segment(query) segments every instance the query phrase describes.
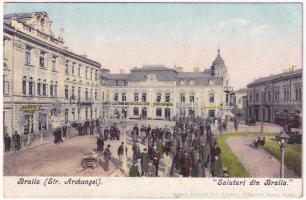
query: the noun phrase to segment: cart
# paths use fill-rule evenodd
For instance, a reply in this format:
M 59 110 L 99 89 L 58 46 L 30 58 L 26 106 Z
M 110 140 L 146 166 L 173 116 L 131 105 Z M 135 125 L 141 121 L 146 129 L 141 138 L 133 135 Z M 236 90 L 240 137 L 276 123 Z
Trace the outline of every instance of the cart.
M 90 167 L 90 168 L 94 169 L 97 165 L 98 164 L 98 160 L 99 154 L 98 154 L 94 152 L 90 152 L 88 153 L 87 153 L 83 155 L 81 160 L 81 164 L 83 168 L 83 170 L 84 170 Z

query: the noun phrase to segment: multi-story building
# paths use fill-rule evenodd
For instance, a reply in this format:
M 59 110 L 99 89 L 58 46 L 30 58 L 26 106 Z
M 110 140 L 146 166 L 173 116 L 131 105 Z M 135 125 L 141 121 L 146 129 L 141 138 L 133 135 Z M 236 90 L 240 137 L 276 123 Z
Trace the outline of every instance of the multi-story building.
M 109 74 L 101 76 L 101 82 L 108 84 L 107 95 L 108 97 L 106 102 L 104 102 L 104 107 L 108 112 L 110 117 L 116 117 L 123 116 L 131 119 L 135 118 L 154 119 L 172 119 L 176 116 L 202 116 L 200 117 L 215 116 L 225 114 L 229 109 L 230 103 L 230 99 L 225 91 L 228 86 L 227 70 L 223 60 L 220 55 L 220 50 L 218 50 L 218 54 L 210 69 L 202 71 L 196 69 L 192 72 L 184 72 L 179 68 L 169 68 L 162 65 L 145 65 L 138 68 L 133 68 L 129 73 Z
M 274 122 L 275 116 L 278 113 L 287 113 L 298 114 L 302 115 L 302 86 L 303 82 L 302 75 L 302 69 L 293 70 L 295 68 L 291 68 L 288 72 L 280 73 L 282 74 L 273 75 L 258 79 L 247 85 L 247 94 L 248 98 L 247 105 L 247 118 L 252 119 L 258 121 L 270 122 Z
M 3 112 L 5 132 L 12 134 L 14 131 L 18 131 L 22 135 L 26 135 L 44 130 L 48 130 L 60 123 L 67 123 L 75 121 L 82 121 L 86 119 L 94 119 L 98 117 L 100 111 L 94 106 L 96 101 L 101 98 L 99 93 L 100 91 L 99 76 L 101 65 L 97 62 L 87 58 L 86 56 L 78 55 L 69 51 L 64 45 L 63 39 L 53 35 L 51 28 L 51 23 L 47 13 L 43 12 L 31 12 L 33 13 L 9 14 L 4 16 L 3 38 L 4 62 L 3 79 L 4 107 Z

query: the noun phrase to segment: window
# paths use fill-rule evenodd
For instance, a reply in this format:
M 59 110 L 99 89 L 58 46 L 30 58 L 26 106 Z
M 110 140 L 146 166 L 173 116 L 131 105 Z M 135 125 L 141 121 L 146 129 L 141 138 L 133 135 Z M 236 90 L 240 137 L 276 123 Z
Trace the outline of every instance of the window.
M 161 93 L 157 93 L 156 98 L 156 102 L 161 102 Z
M 185 101 L 185 94 L 183 93 L 182 92 L 180 96 L 180 100 L 183 104 Z
M 25 63 L 29 65 L 31 64 L 31 50 L 32 48 L 28 46 L 26 46 L 25 51 Z
M 9 85 L 9 81 L 6 80 L 6 76 L 4 74 L 3 77 L 3 94 L 5 95 L 9 95 L 9 88 L 10 90 Z
M 94 117 L 93 116 L 93 110 L 91 106 L 90 108 L 90 118 Z
M 68 96 L 68 85 L 65 85 L 65 99 L 66 99 L 70 98 Z
M 88 67 L 86 67 L 85 76 L 86 80 L 88 77 Z
M 274 100 L 278 101 L 279 99 L 279 90 L 275 90 L 274 93 Z
M 65 109 L 65 124 L 69 123 L 68 122 L 68 109 Z
M 55 71 L 56 71 L 56 58 L 57 60 L 56 56 L 53 56 L 52 59 L 52 70 Z
M 85 99 L 88 100 L 88 88 L 85 88 Z
M 57 80 L 54 85 L 54 96 L 57 97 Z
M 268 101 L 271 101 L 271 91 L 268 91 Z
M 37 84 L 37 93 L 40 97 L 41 93 L 41 83 L 40 79 L 38 79 Z
M 75 98 L 75 86 L 72 86 L 71 97 L 74 101 Z
M 118 93 L 114 93 L 114 98 L 112 99 L 116 102 L 118 102 L 119 94 Z
M 45 79 L 43 82 L 43 86 L 42 84 L 43 88 L 42 91 L 43 89 L 42 93 L 43 91 L 43 96 L 47 96 L 47 90 L 46 92 L 47 88 L 47 84 Z
M 75 121 L 75 108 L 72 108 L 72 112 L 71 110 L 73 121 Z
M 189 81 L 190 85 L 194 85 L 195 81 L 194 80 L 190 80 L 190 83 Z
M 138 116 L 139 114 L 139 108 L 138 107 L 134 107 L 133 110 L 133 114 L 134 116 Z
M 97 89 L 95 89 L 94 98 L 97 99 Z
M 54 88 L 53 81 L 51 81 L 50 84 L 50 96 L 53 97 L 54 95 Z
M 289 101 L 289 89 L 288 88 L 284 88 L 283 91 L 284 97 L 284 101 Z
M 165 96 L 165 102 L 170 102 L 170 93 L 166 93 Z
M 66 60 L 65 67 L 65 73 L 68 74 L 69 74 L 69 62 L 70 61 Z
M 98 73 L 96 69 L 95 72 L 95 80 L 98 80 Z
M 209 94 L 209 102 L 212 103 L 214 102 L 214 94 Z
M 45 68 L 45 53 L 47 52 L 40 51 L 40 53 L 39 64 L 41 68 Z
M 122 102 L 126 102 L 126 93 L 122 93 Z
M 74 75 L 75 67 L 75 63 L 73 63 L 72 66 L 71 71 L 72 75 Z
M 85 118 L 88 119 L 88 107 L 86 107 L 85 110 Z
M 194 95 L 190 95 L 189 100 L 189 102 L 194 102 Z
M 44 29 L 45 22 L 44 19 L 41 19 L 40 22 L 41 28 Z
M 138 102 L 139 98 L 138 97 L 138 93 L 134 93 L 134 101 L 137 102 Z
M 185 81 L 184 80 L 180 80 L 180 85 L 185 85 Z
M 253 99 L 252 98 L 252 94 L 250 94 L 249 99 L 249 100 L 251 103 Z
M 209 80 L 209 85 L 214 85 L 214 80 Z
M 93 89 L 90 89 L 90 98 L 92 101 L 93 97 Z
M 160 108 L 156 108 L 156 117 L 162 117 L 162 109 Z
M 81 87 L 78 87 L 78 101 L 80 101 L 81 93 Z
M 78 76 L 81 77 L 80 73 L 81 74 L 80 70 L 81 72 L 81 70 L 80 66 L 78 69 Z
M 146 102 L 146 93 L 142 93 L 142 100 L 141 98 L 142 102 Z
M 34 84 L 33 86 L 34 83 L 32 77 L 30 77 L 29 80 L 29 95 L 34 95 Z
M 90 78 L 92 81 L 93 76 L 92 78 L 93 73 L 93 69 L 91 69 L 90 72 Z

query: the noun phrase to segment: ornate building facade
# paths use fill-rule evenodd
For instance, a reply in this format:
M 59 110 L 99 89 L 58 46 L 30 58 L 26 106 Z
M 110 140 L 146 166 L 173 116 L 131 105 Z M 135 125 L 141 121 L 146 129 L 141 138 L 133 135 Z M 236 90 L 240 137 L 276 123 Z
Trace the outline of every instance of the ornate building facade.
M 228 76 L 226 67 L 224 62 L 220 55 L 220 50 L 218 50 L 218 54 L 211 67 L 203 71 L 196 70 L 193 72 L 184 72 L 179 68 L 169 68 L 163 65 L 145 65 L 141 67 L 132 69 L 129 73 L 111 74 L 108 72 L 101 76 L 101 83 L 108 86 L 107 93 L 107 102 L 104 102 L 104 110 L 107 110 L 109 117 L 118 118 L 122 116 L 131 119 L 147 119 L 170 120 L 177 116 L 199 116 L 203 117 L 212 116 L 219 116 L 226 113 L 230 107 L 230 98 L 225 91 L 228 86 Z
M 57 126 L 74 121 L 81 121 L 98 118 L 99 112 L 96 107 L 92 106 L 96 100 L 100 99 L 100 93 L 99 75 L 101 68 L 100 63 L 89 59 L 85 56 L 78 55 L 69 51 L 64 45 L 63 39 L 53 35 L 51 28 L 51 23 L 47 13 L 43 12 L 35 12 L 31 13 L 9 14 L 4 16 L 3 39 L 4 66 L 3 71 L 3 93 L 4 107 L 3 112 L 5 132 L 12 134 L 15 130 L 24 135 L 31 133 L 35 134 L 41 131 L 47 131 Z

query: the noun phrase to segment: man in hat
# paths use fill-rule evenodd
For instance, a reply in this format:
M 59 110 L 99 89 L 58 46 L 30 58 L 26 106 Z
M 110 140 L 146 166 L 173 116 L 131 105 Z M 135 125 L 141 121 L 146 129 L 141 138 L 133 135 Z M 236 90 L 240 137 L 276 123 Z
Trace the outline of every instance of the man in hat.
M 184 177 L 188 177 L 190 176 L 191 160 L 189 154 L 185 151 L 182 157 L 182 160 L 181 173 L 183 176 Z
M 148 169 L 148 176 L 151 177 L 156 177 L 156 168 L 153 164 L 151 159 L 149 162 Z
M 15 151 L 16 151 L 20 150 L 21 146 L 21 138 L 17 131 L 16 130 L 12 137 L 13 145 L 14 143 Z
M 164 173 L 165 177 L 170 177 L 170 171 L 172 164 L 172 156 L 171 158 L 170 153 L 165 152 L 163 156 L 163 159 L 162 160 L 165 166 L 164 169 Z
M 11 136 L 10 138 L 9 134 L 6 134 L 4 141 L 5 145 L 5 152 L 10 151 L 11 143 Z
M 153 156 L 153 163 L 156 167 L 156 176 L 158 176 L 159 165 L 160 157 L 161 157 L 160 153 L 157 149 L 155 145 L 154 147 Z
M 139 177 L 140 175 L 140 174 L 138 170 L 137 164 L 137 160 L 135 160 L 134 159 L 133 164 L 130 169 L 129 172 L 129 177 Z
M 105 167 L 106 172 L 107 171 L 109 170 L 109 162 L 112 154 L 110 150 L 111 145 L 108 144 L 107 147 L 104 152 Z
M 148 167 L 149 159 L 150 161 L 149 155 L 147 151 L 147 148 L 144 148 L 142 153 L 141 156 L 141 163 L 142 171 L 142 175 L 147 176 L 148 171 Z
M 102 135 L 100 135 L 97 140 L 97 151 L 102 152 L 103 152 L 104 148 L 104 141 Z
M 124 150 L 124 142 L 122 142 L 118 149 L 118 152 L 119 162 L 121 166 L 123 162 Z
M 104 140 L 107 141 L 108 139 L 109 132 L 109 128 L 107 126 L 104 130 Z

